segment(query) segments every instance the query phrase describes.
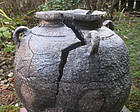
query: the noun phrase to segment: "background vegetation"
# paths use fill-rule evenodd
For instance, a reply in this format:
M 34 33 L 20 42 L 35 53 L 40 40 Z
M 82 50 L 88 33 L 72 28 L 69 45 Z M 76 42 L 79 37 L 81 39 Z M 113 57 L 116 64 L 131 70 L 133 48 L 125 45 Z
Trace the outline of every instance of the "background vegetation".
M 15 92 L 13 75 L 14 75 L 13 71 L 14 67 L 14 57 L 16 50 L 16 46 L 13 41 L 12 36 L 12 35 L 14 31 L 17 27 L 22 25 L 27 26 L 31 28 L 36 25 L 40 22 L 35 18 L 34 17 L 34 12 L 42 10 L 42 11 L 53 10 L 65 10 L 78 8 L 95 10 L 94 9 L 104 10 L 108 12 L 108 18 L 112 18 L 113 21 L 114 19 L 116 33 L 124 40 L 129 50 L 132 75 L 133 80 L 130 95 L 127 102 L 126 103 L 126 107 L 130 109 L 133 112 L 139 112 L 140 108 L 140 74 L 140 44 L 139 46 L 140 40 L 140 14 L 138 11 L 124 12 L 126 10 L 123 10 L 123 12 L 121 6 L 118 11 L 118 9 L 114 7 L 115 5 L 111 2 L 110 1 L 112 0 L 108 0 L 110 2 L 105 2 L 106 0 L 101 0 L 104 1 L 103 3 L 98 0 L 97 0 L 97 4 L 96 4 L 90 0 L 35 0 L 0 0 L 0 112 L 18 112 L 20 108 L 22 106 Z M 115 3 L 117 3 L 117 0 L 114 2 Z M 121 3 L 120 2 L 120 6 L 123 4 Z

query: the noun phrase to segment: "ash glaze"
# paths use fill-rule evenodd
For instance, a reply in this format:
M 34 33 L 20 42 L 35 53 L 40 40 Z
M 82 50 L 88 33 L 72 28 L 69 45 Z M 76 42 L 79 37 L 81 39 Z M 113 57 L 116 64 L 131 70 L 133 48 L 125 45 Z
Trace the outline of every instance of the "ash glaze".
M 131 76 L 130 69 L 129 56 L 127 48 L 125 44 L 121 38 L 111 30 L 104 26 L 98 27 L 91 30 L 85 30 L 81 29 L 81 32 L 74 27 L 70 26 L 69 22 L 64 25 L 61 20 L 54 24 L 55 28 L 49 25 L 37 26 L 31 29 L 30 28 L 30 33 L 23 38 L 22 37 L 20 45 L 17 50 L 15 58 L 15 85 L 16 91 L 24 105 L 29 112 L 120 112 L 129 94 L 131 83 Z

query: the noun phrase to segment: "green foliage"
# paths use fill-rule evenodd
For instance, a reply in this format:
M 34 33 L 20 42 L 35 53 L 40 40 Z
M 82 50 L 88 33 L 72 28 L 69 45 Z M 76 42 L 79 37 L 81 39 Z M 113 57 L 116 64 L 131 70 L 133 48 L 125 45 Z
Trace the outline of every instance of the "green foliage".
M 5 17 L 1 17 L 0 20 L 1 20 L 0 29 L 0 58 L 1 56 L 0 60 L 0 64 L 3 66 L 0 66 L 0 76 L 4 76 L 2 75 L 6 73 L 9 73 L 7 72 L 9 68 L 12 69 L 8 72 L 14 71 L 12 70 L 13 68 L 13 63 L 14 59 L 13 58 L 15 57 L 13 57 L 15 53 L 16 49 L 16 45 L 14 45 L 12 37 L 12 35 L 16 27 L 14 24 L 16 23 L 12 21 L 14 20 L 12 19 L 9 20 L 9 19 Z
M 9 38 L 11 38 L 11 33 L 8 31 L 4 31 L 6 32 L 3 32 L 4 37 Z
M 8 30 L 8 27 L 1 27 L 0 30 L 0 37 L 9 38 L 11 38 L 11 34 Z
M 7 53 L 11 51 L 13 52 L 13 51 L 16 51 L 14 50 L 16 46 L 11 43 L 11 38 L 13 37 L 11 36 L 12 35 L 12 32 L 13 30 L 10 29 L 10 28 L 7 27 L 2 27 L 0 28 L 0 48 L 1 50 L 0 50 L 0 53 L 8 52 Z M 4 49 L 3 48 L 4 48 Z M 2 50 L 3 49 L 3 50 Z
M 8 17 L 3 10 L 0 9 L 0 15 L 8 19 L 9 20 L 10 20 L 12 19 Z
M 78 8 L 78 5 L 83 1 L 77 0 L 49 0 L 48 2 L 44 4 L 39 6 L 38 9 L 42 11 L 55 10 L 68 10 Z
M 0 30 L 0 32 L 8 30 L 7 29 L 7 27 L 1 27 Z
M 117 25 L 119 25 L 120 21 L 121 18 L 125 9 L 125 7 L 121 12 L 119 18 Z
M 46 2 L 45 4 L 43 4 L 39 6 L 38 7 L 39 10 L 44 11 L 48 11 L 49 9 L 48 5 L 47 4 Z
M 13 43 L 12 35 L 17 26 L 25 25 L 24 24 L 24 19 L 29 15 L 36 11 L 36 9 L 31 11 L 30 11 L 23 16 L 18 18 L 15 18 L 17 17 L 10 19 L 12 18 L 8 19 L 10 18 L 0 9 L 0 13 L 1 12 L 5 15 L 4 17 L 0 17 L 1 22 L 0 27 L 0 50 L 1 48 L 0 52 L 2 53 L 5 52 L 16 51 L 14 50 L 16 47 Z M 10 42 L 12 43 L 8 45 L 9 42 Z
M 11 18 L 16 17 L 14 16 L 19 17 L 23 17 L 29 10 L 29 12 L 37 8 L 37 7 L 45 2 L 45 0 L 1 0 L 4 2 L 0 2 L 0 9 L 1 9 Z
M 4 3 L 5 2 L 0 2 L 0 5 Z
M 6 106 L 1 106 L 0 108 L 0 112 L 20 112 L 20 107 L 16 107 L 12 105 L 4 105 Z

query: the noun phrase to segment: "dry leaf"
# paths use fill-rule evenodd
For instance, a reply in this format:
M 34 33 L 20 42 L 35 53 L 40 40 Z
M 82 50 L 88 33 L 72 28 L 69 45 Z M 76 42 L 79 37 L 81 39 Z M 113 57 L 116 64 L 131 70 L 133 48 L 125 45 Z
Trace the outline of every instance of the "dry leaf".
M 0 89 L 3 90 L 7 89 L 8 87 L 8 85 L 4 84 L 0 84 Z
M 127 36 L 123 35 L 124 38 L 129 39 Z
M 120 28 L 118 29 L 121 31 L 124 29 Z
M 10 82 L 13 82 L 15 80 L 12 78 L 8 78 L 9 83 Z
M 127 25 L 127 29 L 128 28 L 132 27 L 132 25 Z
M 12 72 L 8 74 L 8 77 L 13 77 L 14 73 Z

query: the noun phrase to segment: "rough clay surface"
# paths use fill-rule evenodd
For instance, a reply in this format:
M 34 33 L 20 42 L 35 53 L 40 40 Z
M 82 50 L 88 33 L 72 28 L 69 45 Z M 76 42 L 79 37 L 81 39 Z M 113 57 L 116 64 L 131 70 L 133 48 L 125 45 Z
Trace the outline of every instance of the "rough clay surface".
M 75 35 L 70 28 L 65 26 L 52 28 L 53 27 L 37 27 L 32 28 L 30 34 L 22 38 L 20 46 L 17 50 L 15 60 L 15 85 L 17 93 L 22 101 L 28 112 L 120 112 L 129 94 L 131 83 L 131 76 L 130 71 L 129 56 L 128 51 L 125 44 L 121 38 L 108 28 L 104 26 L 97 30 L 93 30 L 88 33 L 88 31 L 82 31 L 85 36 L 86 45 L 81 44 L 81 42 Z
M 91 30 L 96 29 L 101 27 L 103 22 L 106 17 L 106 12 L 100 11 L 94 11 L 93 13 L 89 14 L 87 14 L 89 10 L 77 9 L 74 10 L 60 11 L 44 11 L 36 12 L 36 17 L 42 19 L 46 21 L 50 21 L 57 22 L 55 21 L 63 22 L 61 21 L 64 16 L 64 18 L 65 18 L 72 24 L 76 24 L 74 25 L 81 29 L 90 29 L 88 30 L 93 29 Z M 63 17 L 62 16 L 63 14 Z

